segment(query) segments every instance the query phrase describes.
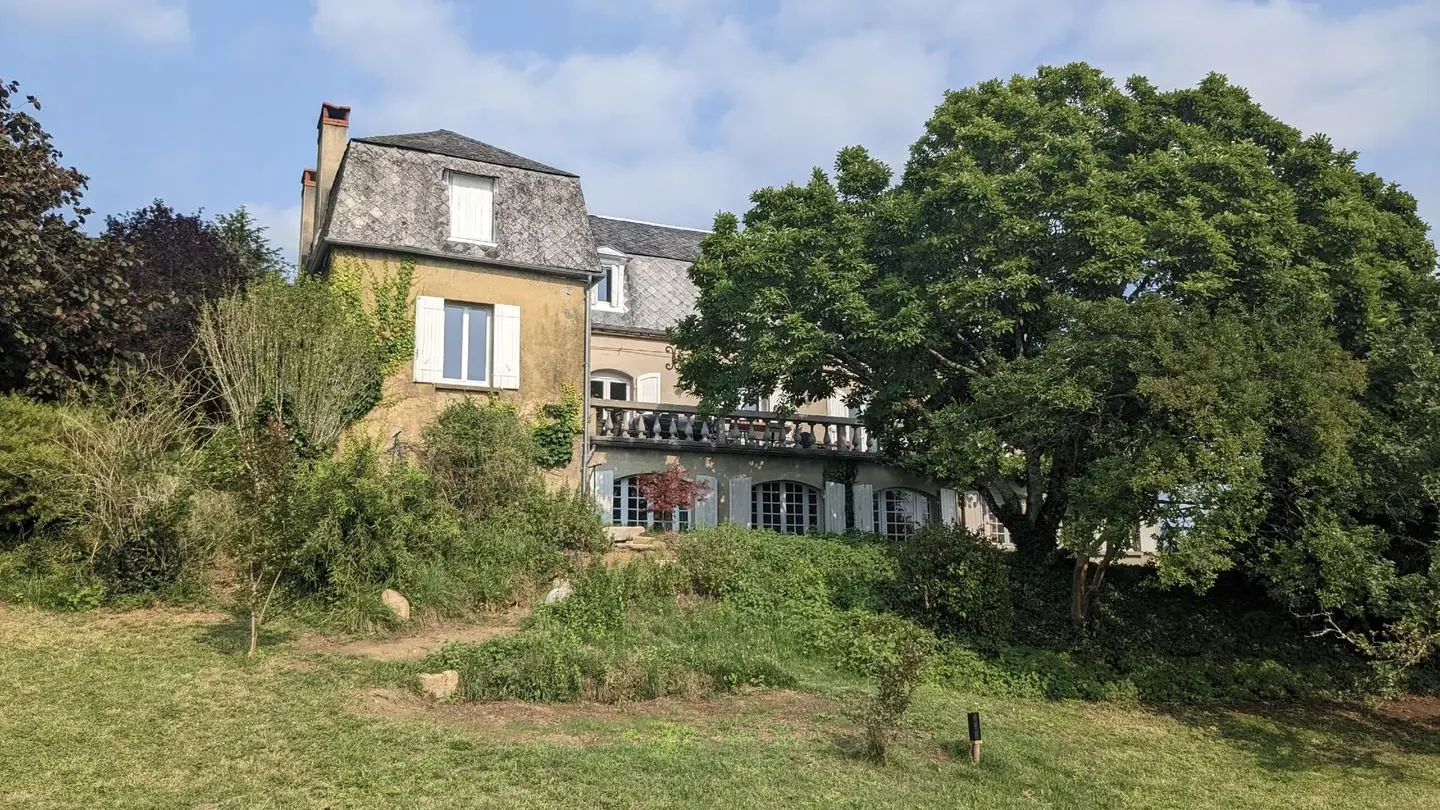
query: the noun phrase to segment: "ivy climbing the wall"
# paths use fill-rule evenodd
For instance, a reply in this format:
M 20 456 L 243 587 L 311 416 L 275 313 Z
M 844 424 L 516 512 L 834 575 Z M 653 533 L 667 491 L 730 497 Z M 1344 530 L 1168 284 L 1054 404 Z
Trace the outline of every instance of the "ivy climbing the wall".
M 573 457 L 574 438 L 581 432 L 580 412 L 581 400 L 575 386 L 567 384 L 562 387 L 561 402 L 544 405 L 540 412 L 540 420 L 532 427 L 537 449 L 537 461 L 544 468 L 558 468 L 568 466 Z

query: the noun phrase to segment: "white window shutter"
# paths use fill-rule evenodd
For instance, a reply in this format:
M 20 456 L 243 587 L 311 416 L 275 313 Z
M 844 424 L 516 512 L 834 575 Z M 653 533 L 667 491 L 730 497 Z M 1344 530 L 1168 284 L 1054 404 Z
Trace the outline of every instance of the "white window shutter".
M 661 376 L 657 373 L 639 375 L 636 380 L 636 394 L 635 398 L 637 402 L 652 403 L 659 403 L 661 399 Z
M 449 176 L 451 237 L 483 241 L 493 241 L 493 179 L 452 172 Z
M 729 518 L 731 523 L 747 527 L 751 527 L 751 505 L 752 489 L 751 478 L 745 476 L 730 478 L 729 487 Z
M 825 532 L 833 534 L 842 534 L 846 531 L 845 520 L 845 499 L 846 489 L 845 484 L 831 481 L 825 483 L 824 493 L 825 519 Z
M 857 484 L 852 485 L 852 493 L 854 504 L 855 527 L 857 531 L 865 533 L 873 533 L 878 529 L 874 524 L 874 489 L 872 484 Z
M 942 524 L 947 526 L 956 525 L 959 521 L 958 504 L 958 494 L 954 489 L 941 488 L 940 493 L 940 517 Z
M 496 304 L 495 309 L 494 342 L 495 386 L 504 389 L 518 389 L 520 385 L 520 345 L 521 335 L 519 307 L 511 305 L 502 305 Z
M 415 301 L 415 333 L 412 375 L 415 382 L 435 383 L 441 381 L 443 374 L 444 331 L 444 299 L 440 297 L 417 295 Z
M 693 515 L 693 522 L 696 527 L 702 527 L 715 526 L 718 522 L 718 504 L 719 496 L 717 479 L 712 476 L 695 476 L 696 483 L 705 485 L 706 494 L 698 499 L 695 505 Z
M 827 413 L 829 417 L 848 418 L 850 414 L 849 408 L 844 402 L 843 398 L 838 395 L 833 395 L 827 401 Z
M 614 470 L 602 470 L 596 469 L 591 472 L 591 487 L 597 510 L 603 523 L 608 524 L 612 522 L 614 493 Z

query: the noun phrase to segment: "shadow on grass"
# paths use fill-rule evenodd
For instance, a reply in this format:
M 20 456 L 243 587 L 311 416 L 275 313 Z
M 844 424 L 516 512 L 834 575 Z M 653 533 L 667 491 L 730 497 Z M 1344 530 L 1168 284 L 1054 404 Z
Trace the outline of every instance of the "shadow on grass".
M 227 655 L 244 654 L 248 651 L 250 638 L 249 614 L 233 614 L 224 621 L 211 623 L 197 629 L 195 637 L 197 641 Z M 296 641 L 299 636 L 298 632 L 290 629 L 270 627 L 262 627 L 259 637 L 259 645 L 262 649 Z
M 1440 736 L 1410 721 L 1390 717 L 1358 704 L 1311 702 L 1205 708 L 1186 706 L 1146 704 L 1147 708 L 1214 735 L 1252 755 L 1260 768 L 1275 772 L 1308 771 L 1318 767 L 1352 768 L 1377 773 L 1392 781 L 1401 781 L 1414 775 L 1386 756 L 1392 752 L 1440 757 Z

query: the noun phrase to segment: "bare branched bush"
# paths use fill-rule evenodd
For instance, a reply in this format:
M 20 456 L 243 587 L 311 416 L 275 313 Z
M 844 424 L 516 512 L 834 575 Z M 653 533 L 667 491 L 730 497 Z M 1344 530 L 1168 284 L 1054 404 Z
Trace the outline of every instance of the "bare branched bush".
M 319 279 L 304 278 L 291 285 L 274 278 L 255 284 L 244 292 L 220 300 L 202 310 L 198 331 L 200 350 L 219 397 L 233 423 L 242 430 L 252 429 L 266 408 L 282 414 L 308 442 L 323 449 L 335 445 L 344 429 L 378 402 L 382 360 L 377 339 L 370 322 Z

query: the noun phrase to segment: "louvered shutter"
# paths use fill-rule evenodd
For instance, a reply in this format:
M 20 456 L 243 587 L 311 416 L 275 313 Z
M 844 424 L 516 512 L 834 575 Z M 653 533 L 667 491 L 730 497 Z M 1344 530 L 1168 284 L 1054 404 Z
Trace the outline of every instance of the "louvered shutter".
M 874 523 L 874 489 L 872 484 L 853 484 L 852 491 L 854 503 L 853 507 L 856 531 L 866 533 L 872 533 L 876 531 Z
M 489 242 L 493 240 L 493 194 L 494 180 L 487 178 L 453 172 L 450 176 L 451 236 L 455 238 Z
M 696 483 L 704 485 L 707 494 L 697 500 L 694 510 L 694 526 L 699 527 L 715 526 L 718 522 L 718 508 L 719 492 L 716 478 L 712 476 L 695 476 Z
M 494 346 L 495 386 L 504 389 L 518 389 L 520 385 L 520 307 L 509 305 L 495 305 Z
M 949 526 L 959 523 L 958 500 L 958 493 L 952 489 L 940 489 L 940 517 L 942 524 Z
M 845 532 L 845 484 L 837 482 L 826 482 L 824 490 L 825 520 L 825 531 L 834 534 L 841 534 Z
M 591 478 L 593 495 L 597 510 L 601 516 L 602 522 L 608 524 L 612 522 L 612 514 L 614 494 L 614 470 L 596 470 L 592 471 Z
M 443 376 L 444 328 L 444 299 L 440 297 L 417 295 L 415 305 L 415 335 L 412 374 L 414 382 L 438 383 Z
M 661 379 L 659 373 L 652 373 L 639 376 L 636 380 L 636 401 L 646 403 L 659 403 L 661 399 Z
M 731 523 L 747 527 L 751 527 L 751 508 L 752 486 L 750 477 L 731 477 L 729 484 L 729 519 Z

